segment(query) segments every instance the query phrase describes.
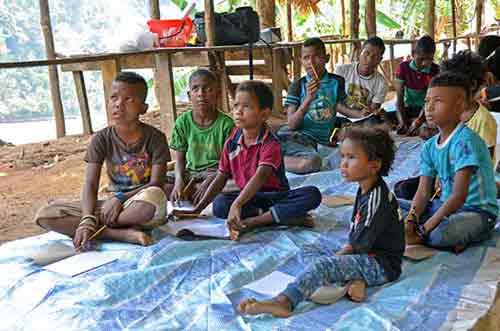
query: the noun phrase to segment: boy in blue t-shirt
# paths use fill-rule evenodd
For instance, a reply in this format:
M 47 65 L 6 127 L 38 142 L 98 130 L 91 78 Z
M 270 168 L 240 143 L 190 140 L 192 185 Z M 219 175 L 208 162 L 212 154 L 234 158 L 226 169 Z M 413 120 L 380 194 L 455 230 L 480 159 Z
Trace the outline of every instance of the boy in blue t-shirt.
M 343 104 L 346 98 L 344 79 L 340 76 L 327 72 L 325 66 L 329 59 L 325 46 L 322 40 L 318 38 L 310 38 L 303 43 L 301 54 L 301 61 L 308 74 L 291 84 L 285 102 L 288 119 L 288 125 L 280 129 L 277 135 L 280 139 L 285 157 L 284 161 L 286 170 L 297 173 L 305 173 L 317 171 L 321 168 L 321 159 L 317 151 L 317 144 L 329 145 L 330 141 L 330 136 L 335 125 L 336 112 L 340 112 L 348 117 L 357 118 L 364 116 L 361 112 L 349 109 Z
M 410 208 L 408 203 L 401 202 L 401 207 L 409 211 L 406 220 L 406 236 L 407 244 L 424 243 L 434 247 L 452 249 L 456 251 L 462 250 L 470 243 L 480 241 L 486 238 L 495 226 L 498 210 L 496 199 L 497 191 L 491 159 L 487 146 L 477 134 L 461 123 L 460 118 L 465 109 L 469 108 L 470 98 L 470 82 L 465 76 L 451 72 L 443 72 L 432 80 L 426 97 L 425 114 L 427 120 L 435 124 L 439 129 L 439 133 L 426 142 L 421 153 L 420 178 L 419 186 Z M 439 201 L 430 201 L 432 182 L 437 175 L 441 183 L 441 195 Z

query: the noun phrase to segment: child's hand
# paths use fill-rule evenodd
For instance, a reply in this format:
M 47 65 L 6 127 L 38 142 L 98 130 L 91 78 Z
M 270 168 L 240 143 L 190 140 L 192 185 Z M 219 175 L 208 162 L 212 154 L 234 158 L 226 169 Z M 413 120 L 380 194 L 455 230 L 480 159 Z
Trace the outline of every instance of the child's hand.
M 90 243 L 88 240 L 92 235 L 93 234 L 91 230 L 87 228 L 78 227 L 76 231 L 73 240 L 73 244 L 77 253 L 80 253 L 89 250 L 91 246 L 90 247 Z
M 182 200 L 182 197 L 183 185 L 176 182 L 170 196 L 170 201 L 174 202 Z
M 311 79 L 307 84 L 306 87 L 307 91 L 306 100 L 308 97 L 311 102 L 314 98 L 320 86 L 320 82 L 319 81 L 315 79 Z
M 399 135 L 403 135 L 407 133 L 408 129 L 408 127 L 404 121 L 400 121 L 397 127 L 397 134 Z
M 123 209 L 122 203 L 115 197 L 112 198 L 107 200 L 103 205 L 102 222 L 109 227 L 112 227 L 117 223 L 119 215 Z
M 230 208 L 227 220 L 227 223 L 230 230 L 233 229 L 238 231 L 242 230 L 247 227 L 246 226 L 243 222 L 241 218 L 241 207 L 238 203 L 233 203 Z

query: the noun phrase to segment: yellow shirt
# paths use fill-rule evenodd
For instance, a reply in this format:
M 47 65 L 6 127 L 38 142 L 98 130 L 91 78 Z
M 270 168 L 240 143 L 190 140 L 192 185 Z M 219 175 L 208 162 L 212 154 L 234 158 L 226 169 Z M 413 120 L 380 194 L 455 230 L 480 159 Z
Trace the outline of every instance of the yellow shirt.
M 497 139 L 497 123 L 495 119 L 491 114 L 488 109 L 481 105 L 474 114 L 471 119 L 465 124 L 480 136 L 485 142 L 488 148 L 495 147 Z M 493 162 L 495 165 L 495 158 L 493 158 Z

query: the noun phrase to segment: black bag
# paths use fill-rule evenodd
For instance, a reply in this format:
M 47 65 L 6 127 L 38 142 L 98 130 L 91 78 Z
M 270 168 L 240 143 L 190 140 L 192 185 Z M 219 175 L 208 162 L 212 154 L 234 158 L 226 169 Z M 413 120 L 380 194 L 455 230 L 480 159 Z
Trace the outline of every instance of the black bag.
M 215 13 L 215 45 L 234 45 L 250 43 L 254 43 L 260 39 L 259 17 L 252 7 L 238 7 L 234 13 Z M 204 12 L 200 12 L 195 15 L 194 23 L 197 35 L 197 39 L 202 43 L 206 43 Z

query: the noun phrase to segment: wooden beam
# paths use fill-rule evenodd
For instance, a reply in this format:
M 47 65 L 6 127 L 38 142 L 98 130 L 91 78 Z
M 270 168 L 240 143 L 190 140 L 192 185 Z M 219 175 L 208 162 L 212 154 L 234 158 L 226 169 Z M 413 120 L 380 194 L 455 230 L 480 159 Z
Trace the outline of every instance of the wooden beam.
M 293 77 L 292 75 L 293 81 L 294 81 L 300 78 L 302 70 L 301 65 L 302 65 L 301 60 L 301 45 L 297 46 L 296 45 L 293 49 L 292 58 Z
M 153 19 L 160 19 L 161 15 L 160 16 L 160 11 L 159 0 L 149 0 L 149 5 L 150 17 Z
M 260 24 L 261 29 L 263 29 L 276 26 L 275 19 L 275 0 L 256 0 L 256 10 L 258 14 L 259 18 Z
M 57 66 L 52 65 L 48 67 L 49 79 L 52 103 L 56 125 L 56 134 L 58 138 L 62 137 L 66 135 L 64 111 L 61 99 L 58 71 Z M 52 30 L 48 0 L 39 0 L 40 12 L 40 22 L 44 39 L 47 59 L 51 60 L 56 58 L 56 55 Z
M 283 76 L 284 70 L 282 60 L 282 56 L 283 50 L 279 49 L 274 49 L 272 55 L 273 60 L 272 63 L 272 83 L 274 98 L 274 111 L 280 113 L 284 112 L 282 101 L 283 89 Z
M 375 0 L 366 0 L 365 7 L 365 19 L 366 29 L 368 37 L 371 37 L 376 36 L 377 32 L 376 23 L 376 5 Z
M 205 9 L 204 13 L 205 25 L 205 32 L 207 40 L 206 41 L 205 45 L 206 47 L 210 47 L 215 46 L 215 14 L 213 0 L 204 0 Z
M 350 38 L 353 39 L 358 39 L 359 37 L 359 26 L 360 22 L 359 15 L 359 0 L 350 0 Z M 351 61 L 353 61 L 356 57 L 357 59 L 357 53 L 360 47 L 359 42 L 354 42 L 352 43 L 351 54 Z
M 72 73 L 75 85 L 76 92 L 79 104 L 81 115 L 83 127 L 83 134 L 91 134 L 93 133 L 89 108 L 89 106 L 84 79 L 84 75 L 82 71 L 76 71 Z
M 476 51 L 478 50 L 479 46 L 480 39 L 479 37 L 481 33 L 482 29 L 482 21 L 484 13 L 484 0 L 476 0 L 476 38 L 475 42 L 476 46 Z
M 111 95 L 112 82 L 121 70 L 118 58 L 113 60 L 108 60 L 101 62 L 101 69 L 103 84 L 104 96 L 105 104 L 106 108 L 107 120 L 108 125 L 111 125 L 112 121 L 112 117 L 111 110 L 108 106 L 108 102 Z
M 435 37 L 435 10 L 436 0 L 427 0 L 426 10 L 425 17 L 425 33 L 434 39 Z
M 287 28 L 286 30 L 287 34 L 286 41 L 293 41 L 293 26 L 292 28 L 293 20 L 292 7 L 291 0 L 285 0 L 286 12 L 286 22 Z
M 455 0 L 450 0 L 451 5 L 452 17 L 452 28 L 453 38 L 455 38 L 457 37 L 457 31 L 456 12 L 456 5 Z M 453 55 L 457 54 L 456 53 L 457 47 L 457 40 L 455 39 L 453 41 Z
M 160 113 L 160 127 L 167 137 L 170 137 L 177 117 L 174 83 L 173 67 L 170 54 L 156 54 L 155 59 L 156 68 L 155 75 L 155 81 L 159 83 L 155 85 L 156 93 L 159 97 Z

